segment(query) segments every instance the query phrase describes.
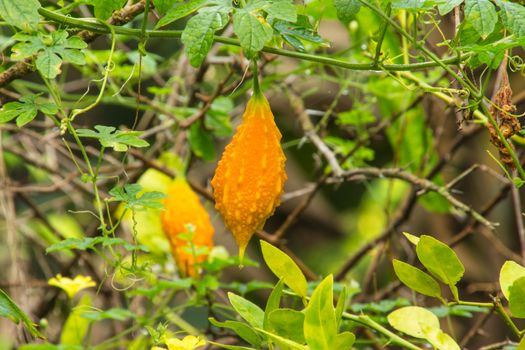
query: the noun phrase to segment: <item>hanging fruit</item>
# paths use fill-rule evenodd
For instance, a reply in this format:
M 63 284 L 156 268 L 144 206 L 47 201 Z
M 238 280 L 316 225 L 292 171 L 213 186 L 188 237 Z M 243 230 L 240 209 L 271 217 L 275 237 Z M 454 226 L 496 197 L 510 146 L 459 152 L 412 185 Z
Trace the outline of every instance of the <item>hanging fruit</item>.
M 206 260 L 209 251 L 213 245 L 213 238 L 214 230 L 209 217 L 208 213 L 202 205 L 197 195 L 191 188 L 187 182 L 183 177 L 179 176 L 172 183 L 168 188 L 166 199 L 164 201 L 165 210 L 161 212 L 161 218 L 163 230 L 169 241 L 171 246 L 172 253 L 180 272 L 185 276 L 196 276 L 200 272 L 195 267 L 195 263 L 200 263 Z M 191 242 L 187 237 L 191 234 Z
M 242 260 L 246 246 L 254 232 L 262 228 L 267 218 L 272 215 L 279 203 L 287 176 L 285 170 L 285 156 L 280 144 L 281 134 L 275 123 L 268 101 L 260 91 L 257 79 L 257 73 L 254 73 L 254 92 L 247 105 L 242 122 L 236 131 L 231 142 L 227 145 L 219 162 L 214 176 L 211 182 L 214 192 L 216 208 L 221 214 L 227 227 L 232 233 L 239 247 L 239 254 Z

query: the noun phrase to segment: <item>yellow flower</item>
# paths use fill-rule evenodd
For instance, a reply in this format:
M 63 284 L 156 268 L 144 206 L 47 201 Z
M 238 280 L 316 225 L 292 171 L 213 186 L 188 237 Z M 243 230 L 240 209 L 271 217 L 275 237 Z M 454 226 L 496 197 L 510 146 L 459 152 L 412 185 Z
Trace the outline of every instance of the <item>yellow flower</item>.
M 96 284 L 90 276 L 86 276 L 80 275 L 77 276 L 73 279 L 66 277 L 64 277 L 60 274 L 59 274 L 49 280 L 48 283 L 49 285 L 58 287 L 64 290 L 67 294 L 69 298 L 73 298 L 80 290 L 96 286 Z
M 166 340 L 166 344 L 169 350 L 193 350 L 206 344 L 206 341 L 202 338 L 191 335 L 188 335 L 182 339 L 174 338 L 170 338 Z

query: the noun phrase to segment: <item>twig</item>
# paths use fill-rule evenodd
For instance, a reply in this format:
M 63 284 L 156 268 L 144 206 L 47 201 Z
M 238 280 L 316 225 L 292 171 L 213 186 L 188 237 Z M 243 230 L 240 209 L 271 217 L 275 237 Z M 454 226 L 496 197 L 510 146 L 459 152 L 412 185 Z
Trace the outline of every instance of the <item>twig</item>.
M 344 172 L 343 177 L 347 180 L 352 180 L 371 177 L 374 178 L 397 178 L 405 181 L 420 189 L 438 193 L 446 199 L 456 208 L 471 215 L 476 220 L 491 229 L 494 229 L 494 224 L 489 221 L 471 207 L 453 197 L 445 187 L 440 186 L 429 180 L 424 178 L 420 178 L 411 173 L 402 170 L 398 168 L 360 168 Z M 333 180 L 338 182 L 341 180 L 336 178 Z

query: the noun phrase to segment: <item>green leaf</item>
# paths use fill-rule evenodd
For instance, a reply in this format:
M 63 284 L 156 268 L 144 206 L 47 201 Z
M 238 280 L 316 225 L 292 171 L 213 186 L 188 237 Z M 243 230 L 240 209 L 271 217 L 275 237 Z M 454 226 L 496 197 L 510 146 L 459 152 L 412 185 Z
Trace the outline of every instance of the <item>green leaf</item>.
M 513 316 L 519 318 L 525 318 L 525 276 L 517 279 L 514 282 L 509 288 L 509 308 Z
M 152 0 L 156 11 L 161 14 L 165 14 L 171 7 L 176 5 L 178 4 L 177 1 L 179 0 Z
M 232 111 L 234 107 L 232 99 L 227 97 L 220 96 L 216 99 L 213 102 L 210 109 L 207 113 L 205 119 L 205 125 L 207 130 L 212 130 L 214 134 L 219 137 L 227 137 L 231 135 L 233 130 L 230 116 Z
M 232 330 L 243 339 L 247 342 L 256 347 L 260 347 L 262 343 L 262 338 L 249 326 L 244 323 L 228 320 L 224 322 L 219 322 L 213 318 L 209 318 L 210 323 L 217 327 L 222 328 L 227 328 Z
M 465 20 L 471 23 L 483 39 L 493 32 L 495 26 L 497 21 L 497 15 L 495 7 L 490 0 L 465 0 L 465 6 L 464 10 L 465 16 Z
M 287 255 L 279 249 L 266 242 L 261 240 L 260 243 L 263 257 L 267 265 L 272 272 L 297 294 L 302 297 L 305 297 L 307 292 L 307 283 L 303 273 L 293 260 Z
M 229 291 L 228 297 L 234 309 L 238 312 L 240 316 L 248 322 L 251 326 L 262 328 L 264 319 L 264 311 L 256 305 L 240 296 L 234 294 Z
M 8 318 L 13 322 L 17 324 L 20 322 L 22 322 L 24 326 L 33 336 L 38 337 L 42 337 L 42 336 L 35 326 L 36 326 L 31 320 L 16 304 L 1 288 L 0 291 L 0 317 Z
M 83 49 L 87 47 L 86 43 L 76 36 L 68 37 L 69 34 L 64 30 L 57 30 L 49 34 L 37 33 L 33 35 L 29 35 L 21 33 L 16 34 L 13 38 L 20 42 L 13 46 L 11 57 L 14 60 L 21 60 L 36 55 L 36 66 L 43 76 L 49 79 L 53 79 L 60 73 L 63 60 L 76 64 L 81 65 L 85 64 L 85 59 Z
M 271 332 L 266 331 L 262 329 L 256 328 L 257 331 L 269 337 L 273 341 L 281 348 L 283 349 L 296 350 L 315 350 L 293 341 L 280 336 Z
M 270 312 L 268 319 L 268 325 L 267 330 L 285 338 L 286 338 L 298 343 L 304 343 L 305 341 L 303 329 L 305 314 L 299 311 L 294 310 L 292 309 L 285 308 L 281 309 L 277 309 Z
M 419 237 L 418 237 L 407 232 L 403 232 L 403 234 L 407 239 L 409 242 L 416 246 L 418 246 L 417 245 L 419 241 Z
M 337 349 L 351 349 L 353 344 L 354 344 L 356 338 L 354 334 L 350 332 L 345 332 L 338 334 L 335 339 L 334 347 L 332 348 Z
M 498 5 L 500 6 L 501 10 L 499 13 L 503 23 L 505 27 L 517 37 L 525 36 L 525 7 L 517 3 L 510 2 L 506 1 L 498 1 Z
M 39 53 L 35 63 L 36 63 L 36 67 L 46 78 L 50 79 L 54 79 L 57 75 L 61 73 L 61 68 L 62 61 L 59 56 L 54 53 L 52 49 L 46 48 Z
M 267 301 L 265 309 L 265 313 L 264 317 L 263 326 L 264 329 L 268 329 L 268 315 L 273 311 L 279 308 L 280 307 L 280 303 L 284 282 L 281 278 L 273 289 Z
M 273 29 L 262 16 L 257 16 L 253 13 L 243 9 L 237 9 L 233 17 L 233 23 L 234 31 L 240 41 L 241 46 L 247 57 L 250 59 L 254 58 L 257 54 L 273 36 Z
M 216 6 L 204 8 L 196 15 L 189 20 L 182 34 L 181 39 L 190 62 L 195 68 L 201 65 L 212 45 L 214 33 L 218 30 L 223 28 L 228 22 L 228 17 L 229 9 L 224 7 Z
M 313 350 L 330 350 L 334 349 L 335 339 L 337 334 L 336 327 L 336 317 L 333 305 L 333 276 L 329 275 L 317 286 L 312 295 L 305 311 L 304 336 L 309 347 Z
M 304 40 L 310 42 L 326 47 L 330 46 L 328 41 L 319 35 L 310 24 L 308 19 L 301 15 L 298 19 L 297 23 L 293 23 L 277 20 L 273 22 L 273 28 L 288 42 L 295 48 L 300 51 L 304 51 L 304 46 L 300 40 Z
M 103 237 L 86 237 L 81 239 L 77 238 L 68 238 L 57 243 L 51 245 L 46 249 L 46 253 L 49 253 L 62 250 L 71 250 L 75 249 L 84 251 L 88 249 L 94 249 L 95 245 L 101 243 Z
M 181 18 L 185 17 L 198 10 L 206 4 L 206 0 L 191 0 L 187 2 L 176 3 L 167 11 L 165 16 L 161 18 L 155 26 L 155 28 L 159 28 L 167 25 Z
M 392 8 L 396 9 L 419 10 L 428 10 L 430 9 L 438 3 L 442 3 L 446 0 L 441 1 L 439 0 L 393 0 L 392 3 Z
M 456 300 L 458 299 L 458 293 L 455 285 L 460 280 L 464 273 L 464 267 L 453 250 L 443 243 L 430 236 L 422 235 L 416 247 L 416 252 L 419 259 L 428 271 L 444 283 L 448 284 Z
M 9 24 L 17 27 L 24 31 L 37 30 L 40 19 L 38 12 L 38 10 L 41 6 L 39 0 L 0 0 L 0 17 L 4 19 Z
M 109 18 L 115 10 L 121 9 L 124 4 L 125 4 L 126 0 L 90 0 L 90 4 L 94 6 L 94 13 L 96 17 L 102 20 L 105 20 Z
M 39 95 L 27 95 L 20 98 L 20 101 L 16 101 L 7 103 L 0 110 L 0 124 L 11 121 L 13 119 L 17 118 L 16 123 L 18 127 L 21 127 L 33 120 L 37 115 L 38 111 L 51 115 L 56 114 L 58 110 L 57 106 L 53 103 L 44 102 L 46 103 L 37 102 L 36 100 Z
M 77 132 L 78 136 L 82 137 L 98 139 L 102 147 L 111 148 L 118 152 L 124 152 L 128 150 L 128 147 L 133 147 L 140 148 L 149 146 L 148 142 L 138 137 L 142 134 L 142 132 L 136 131 L 126 131 L 116 130 L 116 128 L 102 125 L 97 125 L 94 127 L 97 131 L 86 129 L 78 129 Z
M 124 321 L 130 318 L 134 318 L 137 316 L 133 312 L 127 309 L 117 308 L 113 308 L 106 310 L 97 310 L 95 309 L 84 312 L 80 314 L 83 318 L 94 321 L 99 321 L 107 319 L 111 319 L 120 321 Z
M 190 144 L 192 150 L 195 155 L 207 161 L 213 161 L 216 157 L 215 145 L 214 144 L 213 139 L 209 132 L 203 129 L 199 123 L 194 123 L 190 128 L 188 134 L 188 140 Z
M 519 343 L 516 349 L 517 350 L 525 350 L 525 337 L 522 337 L 522 339 Z
M 456 7 L 462 4 L 464 0 L 448 0 L 438 5 L 438 9 L 441 16 L 443 16 L 450 12 L 451 11 Z
M 75 345 L 83 345 L 83 340 L 87 332 L 90 321 L 82 317 L 81 315 L 91 308 L 91 296 L 85 293 L 75 308 L 71 312 L 68 317 L 62 329 L 60 340 L 60 344 Z
M 334 5 L 336 9 L 338 17 L 342 22 L 347 23 L 354 19 L 361 7 L 361 2 L 358 0 L 333 0 Z
M 397 330 L 414 337 L 426 339 L 427 337 L 426 333 L 428 329 L 440 329 L 440 325 L 438 317 L 424 308 L 415 306 L 408 306 L 396 310 L 390 313 L 387 317 L 387 319 L 390 325 Z
M 525 276 L 525 267 L 524 267 L 517 263 L 509 260 L 504 263 L 500 271 L 499 278 L 500 287 L 503 294 L 509 300 L 509 289 L 514 282 L 518 279 Z
M 164 207 L 160 200 L 166 197 L 165 193 L 155 191 L 147 192 L 140 194 L 142 190 L 142 186 L 138 184 L 127 184 L 123 187 L 116 187 L 108 192 L 112 196 L 111 201 L 119 201 L 124 202 L 126 208 L 137 210 L 146 209 L 163 209 Z
M 425 329 L 426 338 L 430 343 L 436 350 L 461 350 L 461 349 L 451 336 L 443 332 L 441 329 L 432 328 L 430 329 Z
M 296 8 L 291 0 L 274 0 L 270 1 L 270 5 L 264 8 L 264 11 L 269 15 L 276 19 L 278 19 L 293 23 L 297 21 L 297 12 Z
M 397 276 L 400 280 L 404 284 L 415 291 L 428 296 L 439 298 L 441 299 L 441 290 L 439 284 L 429 275 L 416 267 L 398 260 L 394 259 L 393 264 L 394 270 Z
M 347 298 L 346 293 L 347 295 L 347 290 L 346 286 L 343 286 L 343 288 L 340 293 L 337 302 L 335 311 L 336 317 L 336 326 L 338 330 L 339 328 L 341 323 L 342 317 L 342 315 L 346 308 Z

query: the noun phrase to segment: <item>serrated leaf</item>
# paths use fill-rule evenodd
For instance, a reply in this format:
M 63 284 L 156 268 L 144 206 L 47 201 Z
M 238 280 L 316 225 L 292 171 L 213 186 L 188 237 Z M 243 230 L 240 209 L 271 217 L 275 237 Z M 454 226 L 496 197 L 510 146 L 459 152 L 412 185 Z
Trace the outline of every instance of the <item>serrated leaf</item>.
M 303 273 L 294 261 L 287 255 L 279 249 L 268 243 L 261 240 L 260 243 L 264 260 L 271 271 L 298 295 L 305 298 L 307 291 L 307 283 Z
M 390 325 L 397 330 L 414 337 L 426 339 L 428 330 L 431 329 L 440 329 L 439 319 L 431 312 L 422 307 L 412 306 L 408 306 L 396 310 L 390 313 L 387 317 L 387 319 Z
M 358 0 L 333 0 L 334 6 L 336 9 L 338 18 L 343 22 L 347 23 L 354 19 L 357 14 L 360 10 L 361 6 L 361 2 Z
M 124 4 L 125 4 L 126 0 L 90 0 L 90 4 L 94 6 L 94 13 L 96 17 L 102 20 L 105 20 L 109 18 L 115 10 L 121 9 Z
M 453 250 L 445 244 L 430 236 L 422 235 L 416 247 L 416 252 L 419 259 L 425 268 L 434 276 L 449 286 L 456 300 L 458 299 L 458 294 L 456 284 L 464 274 L 464 267 Z
M 109 193 L 112 197 L 109 201 L 117 201 L 124 202 L 126 208 L 137 210 L 148 209 L 163 209 L 164 207 L 161 200 L 166 197 L 165 193 L 154 191 L 142 192 L 142 186 L 138 184 L 127 184 L 123 187 L 116 187 L 109 191 Z
M 525 276 L 519 278 L 515 280 L 508 290 L 509 292 L 509 308 L 513 316 L 519 318 L 525 318 Z
M 85 64 L 84 52 L 80 51 L 88 45 L 78 37 L 72 37 L 68 38 L 68 33 L 63 30 L 58 30 L 49 34 L 37 33 L 33 35 L 22 34 L 18 34 L 12 37 L 20 42 L 13 46 L 11 58 L 14 60 L 21 60 L 36 55 L 36 66 L 43 76 L 49 79 L 53 79 L 59 74 L 63 60 L 80 65 Z
M 471 23 L 476 30 L 482 38 L 486 38 L 490 34 L 492 33 L 496 24 L 497 20 L 497 16 L 496 9 L 490 0 L 465 0 L 465 6 L 464 10 L 465 16 L 465 20 Z
M 35 325 L 31 320 L 16 304 L 1 288 L 0 291 L 0 317 L 8 318 L 13 322 L 17 324 L 20 322 L 22 322 L 25 328 L 34 336 L 42 337 Z
M 233 293 L 229 292 L 228 297 L 234 309 L 238 312 L 240 316 L 248 322 L 251 326 L 256 327 L 262 328 L 264 320 L 264 314 L 263 310 L 253 303 L 244 298 Z
M 309 347 L 316 350 L 330 350 L 334 349 L 335 338 L 337 334 L 336 327 L 336 320 L 335 311 L 333 305 L 333 276 L 329 275 L 317 286 L 312 295 L 305 311 L 304 336 Z
M 462 4 L 464 0 L 447 0 L 449 1 L 444 1 L 444 2 L 438 5 L 438 10 L 441 16 L 443 16 L 450 12 L 451 11 L 456 7 Z
M 517 37 L 525 36 L 525 7 L 517 3 L 510 2 L 506 1 L 497 1 L 501 9 L 499 13 L 503 23 L 505 27 Z
M 94 127 L 96 131 L 88 129 L 78 129 L 77 132 L 78 136 L 82 137 L 98 139 L 101 145 L 107 148 L 112 148 L 118 152 L 124 152 L 128 150 L 128 146 L 140 148 L 149 146 L 148 142 L 138 137 L 142 134 L 142 132 L 136 131 L 126 131 L 116 130 L 116 128 L 103 125 L 97 125 Z
M 435 6 L 436 4 L 440 4 L 445 2 L 448 0 L 392 0 L 392 8 L 397 9 L 415 10 L 419 11 L 420 10 L 428 10 Z
M 4 19 L 9 24 L 17 27 L 24 31 L 37 30 L 40 19 L 38 12 L 38 10 L 41 6 L 39 0 L 0 0 L 0 17 Z
M 192 17 L 188 22 L 182 34 L 181 39 L 186 53 L 192 66 L 196 67 L 200 66 L 212 46 L 214 33 L 218 30 L 223 28 L 228 22 L 228 17 L 229 9 L 217 6 L 212 6 L 201 10 L 198 14 Z
M 58 56 L 50 49 L 46 48 L 39 53 L 35 63 L 37 69 L 41 72 L 43 76 L 49 79 L 54 79 L 61 71 L 60 67 L 62 63 L 62 61 L 59 56 Z
M 160 14 L 164 14 L 175 4 L 177 4 L 177 0 L 153 0 L 153 3 L 157 12 Z
M 37 102 L 38 95 L 27 95 L 20 98 L 20 101 L 9 102 L 2 106 L 0 110 L 0 123 L 8 122 L 15 118 L 17 118 L 16 122 L 17 126 L 21 127 L 33 120 L 36 117 L 39 110 L 46 114 L 55 114 L 59 111 L 57 107 L 54 103 L 44 102 L 46 103 Z
M 279 19 L 293 23 L 297 21 L 297 11 L 295 6 L 291 0 L 272 0 L 269 6 L 265 7 L 264 10 L 269 15 L 277 19 Z
M 84 238 L 69 238 L 61 241 L 57 243 L 51 245 L 46 249 L 46 253 L 50 253 L 55 251 L 64 250 L 74 250 L 72 249 L 82 250 L 93 249 L 95 245 L 101 242 L 102 237 L 86 237 Z
M 500 271 L 499 278 L 500 287 L 503 294 L 509 300 L 509 289 L 512 284 L 518 279 L 525 276 L 525 267 L 513 261 L 508 260 L 504 263 Z
M 212 318 L 209 318 L 210 323 L 211 323 L 217 327 L 222 328 L 227 328 L 232 330 L 243 339 L 250 344 L 257 347 L 260 347 L 262 342 L 262 338 L 249 326 L 244 323 L 239 322 L 235 321 L 227 320 L 224 322 L 220 322 Z
M 206 0 L 191 0 L 187 2 L 176 3 L 166 12 L 165 16 L 161 18 L 154 28 L 159 28 L 167 25 L 179 19 L 187 16 L 196 11 L 206 4 Z
M 255 56 L 273 36 L 273 29 L 266 21 L 264 17 L 256 15 L 243 9 L 237 9 L 233 17 L 233 25 L 235 33 L 239 39 L 242 48 L 249 59 L 254 58 Z
M 432 277 L 416 267 L 398 260 L 394 259 L 393 262 L 394 271 L 401 282 L 411 289 L 422 294 L 433 297 L 441 298 L 441 290 L 438 283 Z

